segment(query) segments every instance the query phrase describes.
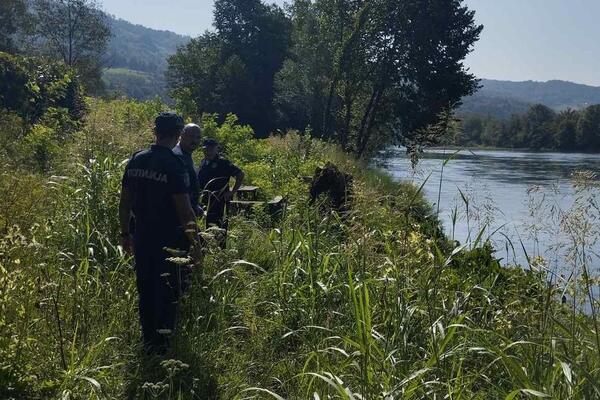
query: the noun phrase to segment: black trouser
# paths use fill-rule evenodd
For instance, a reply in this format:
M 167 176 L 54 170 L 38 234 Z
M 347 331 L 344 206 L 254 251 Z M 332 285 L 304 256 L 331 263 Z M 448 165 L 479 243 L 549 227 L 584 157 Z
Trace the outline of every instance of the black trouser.
M 135 242 L 135 259 L 137 286 L 139 297 L 139 312 L 144 344 L 147 350 L 162 353 L 167 349 L 169 336 L 175 329 L 179 298 L 185 288 L 189 273 L 187 266 L 179 266 L 165 259 L 173 256 L 163 249 L 164 245 Z M 185 249 L 182 245 L 177 247 Z M 172 248 L 177 246 L 167 246 Z
M 206 222 L 206 227 L 207 229 L 212 226 L 216 226 L 225 230 L 218 243 L 220 248 L 226 248 L 226 237 L 228 225 L 225 216 L 225 212 L 226 202 L 222 200 L 215 200 L 215 197 L 213 197 L 209 204 L 205 205 L 207 207 Z

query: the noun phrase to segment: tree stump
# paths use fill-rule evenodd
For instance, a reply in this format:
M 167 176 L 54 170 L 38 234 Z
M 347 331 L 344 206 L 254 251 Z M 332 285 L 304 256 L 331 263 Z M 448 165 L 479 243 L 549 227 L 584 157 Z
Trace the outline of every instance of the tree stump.
M 318 167 L 315 171 L 310 188 L 310 204 L 314 204 L 317 199 L 322 196 L 324 197 L 323 205 L 326 205 L 337 211 L 348 211 L 350 207 L 350 200 L 352 193 L 352 188 L 353 176 L 342 172 L 333 164 L 328 162 L 323 168 Z

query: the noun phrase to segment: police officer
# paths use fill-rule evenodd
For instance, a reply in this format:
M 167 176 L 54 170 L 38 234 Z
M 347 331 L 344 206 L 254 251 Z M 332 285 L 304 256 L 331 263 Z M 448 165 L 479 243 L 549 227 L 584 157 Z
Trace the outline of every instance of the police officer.
M 198 182 L 198 177 L 192 156 L 192 153 L 201 145 L 201 128 L 196 124 L 189 123 L 185 126 L 178 144 L 173 148 L 173 152 L 184 162 L 187 170 L 190 182 L 190 199 L 192 207 L 197 215 L 199 214 L 199 196 L 200 192 Z
M 215 226 L 225 229 L 227 228 L 224 218 L 226 203 L 232 199 L 236 191 L 241 187 L 244 177 L 243 171 L 228 160 L 220 156 L 217 140 L 208 138 L 203 141 L 204 158 L 200 165 L 198 176 L 198 181 L 202 195 L 202 202 L 205 208 L 206 214 L 206 227 Z M 229 184 L 231 176 L 235 178 L 234 188 L 230 190 Z M 222 242 L 220 247 L 224 247 L 224 242 Z
M 184 163 L 171 151 L 178 140 L 183 127 L 183 119 L 175 113 L 160 113 L 155 120 L 155 144 L 148 149 L 134 154 L 127 165 L 123 178 L 119 211 L 122 245 L 125 251 L 129 253 L 133 250 L 139 298 L 139 310 L 144 344 L 147 351 L 162 354 L 166 353 L 168 342 L 167 335 L 174 331 L 177 303 L 181 289 L 182 277 L 178 266 L 166 260 L 173 255 L 165 248 L 189 251 L 194 260 L 199 260 L 199 248 L 194 214 L 189 199 L 189 179 Z M 133 213 L 136 228 L 133 237 L 129 231 L 130 221 Z

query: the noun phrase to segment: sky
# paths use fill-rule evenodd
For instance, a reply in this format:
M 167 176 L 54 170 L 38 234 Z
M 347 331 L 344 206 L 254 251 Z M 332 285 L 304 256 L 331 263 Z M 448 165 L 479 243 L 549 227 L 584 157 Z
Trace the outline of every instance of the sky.
M 518 81 L 527 80 L 544 81 L 554 79 L 568 80 L 600 87 L 600 24 L 597 19 L 600 14 L 600 0 L 465 0 L 466 4 L 476 12 L 476 22 L 484 25 L 484 30 L 472 53 L 467 57 L 465 64 L 475 75 L 482 78 Z M 212 27 L 212 12 L 213 0 L 99 0 L 104 10 L 120 18 L 155 29 L 168 30 L 191 36 L 197 36 Z M 283 5 L 285 0 L 268 1 Z

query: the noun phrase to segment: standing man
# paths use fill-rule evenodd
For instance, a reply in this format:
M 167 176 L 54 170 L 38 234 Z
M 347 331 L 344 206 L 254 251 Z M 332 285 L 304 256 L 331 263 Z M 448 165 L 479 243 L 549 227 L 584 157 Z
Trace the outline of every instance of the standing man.
M 174 331 L 177 307 L 182 281 L 179 267 L 166 259 L 172 256 L 165 248 L 189 251 L 193 260 L 199 260 L 198 236 L 194 213 L 189 200 L 189 179 L 184 163 L 171 151 L 178 140 L 183 127 L 183 120 L 176 113 L 160 113 L 155 120 L 155 144 L 148 149 L 134 154 L 127 165 L 123 178 L 119 211 L 122 245 L 125 251 L 130 253 L 133 249 L 139 298 L 139 310 L 145 349 L 151 353 L 164 354 L 168 347 L 168 334 Z M 136 227 L 133 237 L 128 229 L 131 215 L 134 214 Z
M 198 181 L 202 195 L 202 202 L 206 211 L 206 227 L 216 226 L 227 230 L 227 225 L 225 221 L 225 209 L 226 203 L 232 199 L 236 191 L 241 187 L 244 177 L 243 171 L 228 160 L 220 156 L 217 140 L 206 138 L 203 143 L 203 148 L 205 157 L 201 163 L 198 174 Z M 235 177 L 235 184 L 231 191 L 229 187 L 230 177 Z M 225 248 L 225 239 L 220 245 Z
M 192 153 L 201 145 L 201 130 L 199 126 L 195 124 L 187 124 L 183 129 L 179 143 L 173 148 L 173 152 L 184 162 L 187 170 L 190 182 L 190 189 L 189 194 L 192 207 L 196 215 L 199 215 L 199 197 L 200 191 L 198 183 L 198 177 L 192 156 Z

